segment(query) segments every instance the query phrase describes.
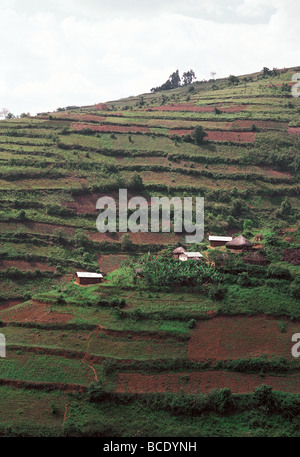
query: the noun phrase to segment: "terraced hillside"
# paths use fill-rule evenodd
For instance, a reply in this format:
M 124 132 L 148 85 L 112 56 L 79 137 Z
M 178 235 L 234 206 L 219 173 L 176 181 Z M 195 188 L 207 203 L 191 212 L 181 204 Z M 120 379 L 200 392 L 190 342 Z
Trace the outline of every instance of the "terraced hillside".
M 49 435 L 148 436 L 191 435 L 224 436 L 299 435 L 300 388 L 299 359 L 292 356 L 292 335 L 300 332 L 300 249 L 299 245 L 300 99 L 291 95 L 292 77 L 298 68 L 282 70 L 275 76 L 259 73 L 241 76 L 235 85 L 228 79 L 196 83 L 173 90 L 146 94 L 92 106 L 60 108 L 55 112 L 0 121 L 0 324 L 7 343 L 7 357 L 0 359 L 0 388 L 1 402 L 0 435 Z M 205 198 L 205 237 L 202 243 L 190 246 L 185 243 L 185 233 L 129 233 L 129 237 L 116 233 L 99 233 L 96 228 L 96 200 L 108 194 L 118 200 L 119 188 L 127 188 L 129 198 L 138 194 L 150 200 L 151 196 L 201 196 Z M 265 265 L 244 261 L 245 253 L 231 253 L 224 247 L 208 247 L 208 234 L 229 236 L 241 233 L 254 242 L 253 251 L 265 257 Z M 180 243 L 190 250 L 203 252 L 206 261 L 172 276 L 160 273 L 174 267 L 172 251 Z M 81 287 L 74 283 L 76 271 L 100 271 L 106 278 L 101 285 Z M 195 131 L 200 125 L 206 134 L 203 141 L 195 140 Z M 134 270 L 142 266 L 145 276 L 137 278 Z M 148 252 L 155 255 L 149 264 Z

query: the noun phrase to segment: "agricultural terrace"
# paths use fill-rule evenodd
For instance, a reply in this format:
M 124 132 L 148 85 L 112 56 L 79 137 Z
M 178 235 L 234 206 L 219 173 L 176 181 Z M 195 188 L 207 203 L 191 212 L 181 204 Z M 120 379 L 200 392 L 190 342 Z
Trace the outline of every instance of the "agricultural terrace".
M 300 331 L 300 263 L 299 200 L 300 98 L 293 98 L 290 91 L 292 76 L 300 68 L 282 69 L 275 75 L 265 75 L 261 72 L 240 77 L 234 84 L 225 78 L 84 107 L 60 108 L 56 111 L 0 121 L 0 329 L 6 340 L 7 357 L 0 359 L 0 436 L 160 436 L 163 428 L 166 435 L 241 436 L 299 436 L 300 359 L 292 356 L 292 336 Z M 201 244 L 187 245 L 184 233 L 99 233 L 96 228 L 96 202 L 100 197 L 111 196 L 118 202 L 119 188 L 128 188 L 128 198 L 139 195 L 149 201 L 154 196 L 200 196 L 205 198 L 205 236 Z M 241 234 L 254 244 L 250 252 L 231 252 L 224 246 L 209 246 L 208 235 L 232 237 Z M 82 286 L 75 283 L 75 271 L 90 271 L 104 274 L 101 284 Z M 178 247 L 203 254 L 203 260 L 182 262 L 174 259 L 173 250 Z

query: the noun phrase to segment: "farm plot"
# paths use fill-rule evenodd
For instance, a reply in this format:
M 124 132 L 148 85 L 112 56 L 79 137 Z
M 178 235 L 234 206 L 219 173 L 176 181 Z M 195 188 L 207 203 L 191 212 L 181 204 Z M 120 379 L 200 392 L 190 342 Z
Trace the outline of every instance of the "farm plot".
M 292 134 L 300 135 L 300 127 L 289 127 L 287 131 L 287 133 Z
M 73 126 L 74 130 L 78 131 L 86 129 L 89 129 L 95 131 L 103 132 L 134 133 L 139 132 L 146 133 L 150 133 L 150 131 L 149 127 L 140 126 L 132 125 L 124 126 L 120 125 L 108 124 L 103 125 L 85 124 L 76 124 L 76 122 Z
M 190 360 L 197 361 L 209 359 L 214 361 L 218 360 L 248 358 L 263 356 L 282 356 L 289 360 L 294 360 L 291 354 L 291 338 L 292 334 L 299 332 L 299 324 L 286 321 L 284 322 L 275 319 L 264 317 L 231 317 L 219 316 L 208 321 L 198 322 L 196 328 L 190 331 L 191 338 L 189 342 L 187 355 Z
M 14 232 L 18 231 L 20 232 L 27 233 L 48 234 L 53 235 L 56 230 L 58 230 L 65 235 L 69 235 L 73 236 L 75 233 L 75 228 L 61 225 L 47 224 L 48 223 L 26 221 L 25 223 L 19 222 L 16 223 L 12 222 L 7 223 L 5 222 L 0 222 L 0 231 Z
M 46 355 L 26 353 L 18 353 L 10 351 L 5 359 L 1 360 L 0 369 L 0 378 L 13 380 L 24 381 L 59 383 L 65 383 L 87 385 L 95 380 L 95 375 L 92 369 L 87 364 L 80 360 L 67 359 L 60 357 Z M 95 369 L 99 370 L 101 368 L 95 365 Z
M 184 359 L 186 355 L 187 346 L 186 342 L 178 341 L 171 337 L 163 338 L 163 334 L 140 334 L 136 332 L 112 330 L 101 328 L 100 326 L 91 331 L 85 330 L 76 331 L 70 330 L 43 330 L 31 328 L 13 327 L 9 326 L 5 328 L 5 334 L 8 346 L 6 347 L 10 354 L 14 354 L 17 349 L 25 353 L 43 354 L 75 359 L 82 359 L 94 361 L 99 364 L 99 360 L 106 357 L 118 359 L 120 362 L 127 360 L 150 360 L 173 359 Z
M 23 271 L 31 271 L 37 269 L 41 271 L 50 271 L 55 272 L 56 268 L 45 263 L 30 261 L 32 262 L 21 260 L 4 260 L 0 261 L 0 270 L 4 270 L 8 268 L 12 268 L 13 267 Z
M 209 298 L 202 295 L 183 293 L 173 291 L 173 293 L 144 293 L 141 301 L 141 295 L 134 291 L 128 291 L 125 295 L 126 300 L 129 309 L 137 308 L 146 313 L 157 313 L 170 311 L 183 314 L 186 313 L 190 315 L 195 315 L 205 313 L 213 313 L 214 311 L 215 303 Z
M 63 414 L 67 400 L 67 395 L 61 392 L 53 392 L 49 393 L 15 389 L 11 387 L 1 386 L 0 389 L 1 404 L 0 413 L 0 424 L 9 424 L 14 427 L 18 426 L 23 427 L 27 430 L 30 423 L 30 427 L 36 427 L 35 432 L 41 432 L 45 427 L 49 428 L 54 435 L 60 431 L 63 418 Z M 51 414 L 53 403 L 58 410 L 59 414 Z
M 211 131 L 207 131 L 207 135 L 209 135 L 205 138 L 209 141 L 220 142 L 225 142 L 246 143 L 250 143 L 255 141 L 255 133 L 253 132 L 233 132 Z
M 119 268 L 122 264 L 129 257 L 126 255 L 117 255 L 119 254 L 113 255 L 103 255 L 99 254 L 97 257 L 98 262 L 100 271 L 106 272 L 104 273 L 107 274 Z
M 232 128 L 235 129 L 251 129 L 253 125 L 254 125 L 260 129 L 277 130 L 286 130 L 288 127 L 288 123 L 282 122 L 271 121 L 255 120 L 245 120 L 237 119 L 239 120 L 235 120 L 232 124 Z
M 300 393 L 300 376 L 298 373 L 284 376 L 273 376 L 267 375 L 262 378 L 257 374 L 249 374 L 221 371 L 202 371 L 204 372 L 180 373 L 173 373 L 153 375 L 149 375 L 138 373 L 119 373 L 116 391 L 120 393 L 149 393 L 170 392 L 177 393 L 180 391 L 190 394 L 195 394 L 200 392 L 207 393 L 213 389 L 230 388 L 233 393 L 251 393 L 257 387 L 263 384 L 271 385 L 274 390 L 279 390 L 285 392 Z
M 31 302 L 0 312 L 1 321 L 2 320 L 5 322 L 23 322 L 50 323 L 66 323 L 70 321 L 74 316 L 73 314 L 68 314 L 60 313 L 56 311 L 52 311 L 50 305 L 37 303 L 38 302 Z

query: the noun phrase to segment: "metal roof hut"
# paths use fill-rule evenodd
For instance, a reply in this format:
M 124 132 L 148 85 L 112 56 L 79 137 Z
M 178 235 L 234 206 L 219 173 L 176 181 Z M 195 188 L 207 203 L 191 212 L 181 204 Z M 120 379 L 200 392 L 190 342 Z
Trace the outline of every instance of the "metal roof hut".
M 214 247 L 223 246 L 228 242 L 232 240 L 232 237 L 218 236 L 209 236 L 209 242 L 211 247 Z
M 180 254 L 181 254 L 185 253 L 185 249 L 182 247 L 176 247 L 178 248 L 174 249 L 173 253 L 174 257 L 174 259 L 178 259 Z
M 250 253 L 246 256 L 243 259 L 244 262 L 248 264 L 259 265 L 266 266 L 270 263 L 268 259 L 265 256 L 258 252 L 253 252 L 255 253 Z
M 253 244 L 247 239 L 244 236 L 240 235 L 238 236 L 232 240 L 226 243 L 226 248 L 227 248 L 236 252 L 239 251 L 250 250 L 253 248 Z
M 101 274 L 89 272 L 76 272 L 76 283 L 82 285 L 88 285 L 97 284 L 101 282 L 103 278 L 103 275 Z
M 203 255 L 199 252 L 186 252 L 186 251 L 179 255 L 179 260 L 183 261 L 192 260 L 201 260 L 203 259 Z

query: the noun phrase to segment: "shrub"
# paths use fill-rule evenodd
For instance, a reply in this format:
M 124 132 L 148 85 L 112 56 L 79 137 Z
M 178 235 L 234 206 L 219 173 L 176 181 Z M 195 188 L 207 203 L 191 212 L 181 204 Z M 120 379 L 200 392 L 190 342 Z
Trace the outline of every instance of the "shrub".
M 272 391 L 272 387 L 263 384 L 255 389 L 253 395 L 253 405 L 258 408 L 265 407 L 267 411 L 271 409 L 274 405 L 274 400 Z
M 121 238 L 121 250 L 124 251 L 132 251 L 134 246 L 129 234 L 127 233 L 125 233 Z
M 89 401 L 93 402 L 97 402 L 102 400 L 105 396 L 106 392 L 104 384 L 105 383 L 101 380 L 95 383 L 91 383 L 88 387 L 87 394 Z
M 209 297 L 213 300 L 217 300 L 218 301 L 224 299 L 224 298 L 226 294 L 226 287 L 219 283 L 220 284 L 214 285 L 210 285 L 208 292 Z
M 271 277 L 282 279 L 288 279 L 288 281 L 291 277 L 290 271 L 287 268 L 280 265 L 277 265 L 275 264 L 270 266 L 268 272 L 268 276 Z
M 217 412 L 224 413 L 230 409 L 233 405 L 232 394 L 230 389 L 228 388 L 222 388 L 224 389 L 217 390 L 213 390 L 209 395 L 210 401 L 212 402 L 213 410 L 214 408 Z
M 195 328 L 196 326 L 196 321 L 195 319 L 191 319 L 188 323 L 188 327 L 191 329 Z
M 237 284 L 242 287 L 250 287 L 252 285 L 251 278 L 249 277 L 247 272 L 243 272 L 238 274 Z
M 300 277 L 298 277 L 291 283 L 290 287 L 290 291 L 291 295 L 295 298 L 300 298 Z

